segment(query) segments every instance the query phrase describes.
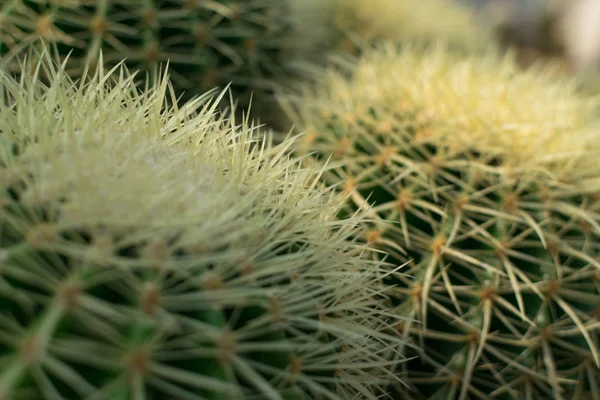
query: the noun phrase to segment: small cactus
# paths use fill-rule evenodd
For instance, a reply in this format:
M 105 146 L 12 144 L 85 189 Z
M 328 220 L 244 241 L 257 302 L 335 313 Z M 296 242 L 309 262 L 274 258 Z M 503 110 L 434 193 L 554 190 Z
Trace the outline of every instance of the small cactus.
M 297 159 L 284 155 L 292 141 L 272 147 L 267 135 L 262 142 L 251 124 L 216 112 L 219 99 L 208 93 L 182 106 L 165 104 L 165 98 L 175 96 L 168 80 L 161 79 L 141 93 L 132 76 L 121 66 L 105 73 L 102 68 L 76 82 L 45 56 L 35 64 L 34 73 L 17 80 L 0 68 L 0 180 L 2 188 L 0 220 L 0 398 L 7 399 L 257 399 L 375 399 L 377 391 L 388 381 L 400 355 L 394 355 L 402 341 L 388 331 L 398 320 L 380 302 L 384 295 L 375 278 L 388 269 L 370 257 L 366 247 L 352 240 L 361 215 L 341 221 L 334 219 L 343 199 L 314 180 L 312 171 L 302 168 Z M 36 79 L 43 69 L 48 85 Z

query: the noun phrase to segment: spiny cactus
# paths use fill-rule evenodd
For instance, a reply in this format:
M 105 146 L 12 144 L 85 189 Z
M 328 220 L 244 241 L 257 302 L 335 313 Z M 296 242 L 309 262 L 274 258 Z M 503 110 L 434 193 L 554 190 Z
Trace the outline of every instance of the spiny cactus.
M 215 113 L 219 98 L 207 94 L 180 107 L 164 103 L 172 89 L 166 78 L 140 92 L 126 69 L 98 70 L 89 78 L 76 82 L 44 56 L 35 68 L 51 78 L 47 86 L 32 75 L 23 75 L 21 83 L 0 69 L 1 198 L 0 223 L 0 398 L 7 399 L 329 399 L 374 398 L 381 384 L 394 378 L 391 369 L 401 357 L 394 354 L 402 341 L 388 330 L 399 319 L 383 307 L 376 275 L 387 271 L 384 264 L 367 259 L 365 246 L 350 239 L 362 218 L 359 214 L 340 222 L 334 217 L 343 199 L 313 180 L 313 173 L 285 154 L 291 142 L 273 147 L 267 137 L 259 142 L 252 125 Z M 112 76 L 117 83 L 105 83 Z
M 296 154 L 312 154 L 305 162 L 315 167 L 330 156 L 336 168 L 322 177 L 350 195 L 347 210 L 363 209 L 372 217 L 364 241 L 393 255 L 398 263 L 413 260 L 402 274 L 391 278 L 398 314 L 412 319 L 397 325 L 398 331 L 422 348 L 418 359 L 402 365 L 412 390 L 397 387 L 398 399 L 464 400 L 469 399 L 600 399 L 600 260 L 600 174 L 598 170 L 600 139 L 593 116 L 598 101 L 577 96 L 575 84 L 550 78 L 542 69 L 519 70 L 512 55 L 487 54 L 464 59 L 440 45 L 424 50 L 387 46 L 367 52 L 349 72 L 330 69 L 296 94 L 289 94 L 281 99 L 293 121 L 305 135 L 295 148 Z
M 139 69 L 154 72 L 159 64 L 169 62 L 172 82 L 177 93 L 187 99 L 218 86 L 223 87 L 230 83 L 241 106 L 248 106 L 251 91 L 259 96 L 269 93 L 272 79 L 286 73 L 283 64 L 287 59 L 289 20 L 286 0 L 154 0 L 140 1 L 118 0 L 9 0 L 0 5 L 0 53 L 14 73 L 20 71 L 18 60 L 26 55 L 29 48 L 41 38 L 47 42 L 56 44 L 62 57 L 71 52 L 70 74 L 75 77 L 80 76 L 83 65 L 97 63 L 101 49 L 106 67 L 112 67 L 125 58 L 129 69 Z

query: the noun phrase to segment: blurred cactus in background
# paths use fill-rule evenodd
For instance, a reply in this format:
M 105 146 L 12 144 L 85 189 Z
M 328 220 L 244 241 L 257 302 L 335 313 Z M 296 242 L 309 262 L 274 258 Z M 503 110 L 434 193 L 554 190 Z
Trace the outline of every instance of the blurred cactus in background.
M 314 36 L 312 40 L 320 43 L 324 52 L 358 53 L 362 45 L 370 45 L 383 41 L 392 41 L 396 43 L 407 43 L 427 45 L 441 40 L 457 50 L 467 52 L 482 50 L 493 43 L 491 32 L 476 19 L 472 9 L 466 5 L 452 0 L 294 0 L 292 4 L 299 26 L 311 27 Z M 315 31 L 321 36 L 316 37 Z M 305 35 L 302 30 L 299 35 Z
M 40 37 L 48 43 L 55 44 L 61 57 L 71 53 L 68 73 L 72 76 L 79 76 L 84 66 L 96 64 L 101 50 L 105 67 L 111 67 L 126 57 L 126 65 L 132 70 L 156 72 L 158 64 L 169 62 L 170 78 L 177 93 L 187 99 L 215 87 L 223 87 L 231 82 L 234 95 L 242 107 L 248 106 L 251 91 L 259 99 L 270 91 L 273 79 L 285 74 L 283 65 L 288 56 L 290 25 L 287 0 L 142 0 L 12 0 L 0 2 L 0 54 L 11 72 L 20 72 L 18 62 Z

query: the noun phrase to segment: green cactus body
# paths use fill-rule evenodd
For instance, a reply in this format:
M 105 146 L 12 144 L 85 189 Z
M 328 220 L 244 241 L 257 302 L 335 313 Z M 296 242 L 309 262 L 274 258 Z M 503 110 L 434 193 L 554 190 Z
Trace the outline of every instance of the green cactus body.
M 62 58 L 71 52 L 70 75 L 75 76 L 82 74 L 82 65 L 97 65 L 101 49 L 105 66 L 112 67 L 125 58 L 128 69 L 154 72 L 157 66 L 169 62 L 170 78 L 177 93 L 187 99 L 218 86 L 223 87 L 231 82 L 241 106 L 247 106 L 252 91 L 259 95 L 270 90 L 270 81 L 284 73 L 283 63 L 286 58 L 287 34 L 289 26 L 286 1 L 260 0 L 245 1 L 233 0 L 79 0 L 63 1 L 41 0 L 11 0 L 3 3 L 0 9 L 0 53 L 14 72 L 19 72 L 18 62 L 39 38 L 57 45 Z
M 47 86 L 28 74 L 21 83 L 0 69 L 0 119 L 2 203 L 0 213 L 0 398 L 17 400 L 34 399 L 140 400 L 163 399 L 347 399 L 356 397 L 373 399 L 398 361 L 387 361 L 403 342 L 392 330 L 398 319 L 383 306 L 376 276 L 385 266 L 368 258 L 365 246 L 350 240 L 359 227 L 360 215 L 341 222 L 334 217 L 343 200 L 314 181 L 313 174 L 283 152 L 292 142 L 276 146 L 255 141 L 259 138 L 247 121 L 236 121 L 216 112 L 219 99 L 205 95 L 181 107 L 165 104 L 170 85 L 163 79 L 140 94 L 127 70 L 115 70 L 116 83 L 103 87 L 109 77 L 99 70 L 87 82 L 73 83 L 64 70 L 44 60 L 39 66 L 51 80 Z
M 412 390 L 400 386 L 396 393 L 398 399 L 464 400 L 469 399 L 599 399 L 600 263 L 598 259 L 600 225 L 597 164 L 598 140 L 593 121 L 594 101 L 576 96 L 575 84 L 554 81 L 541 70 L 520 71 L 511 56 L 487 55 L 463 59 L 441 45 L 423 51 L 389 46 L 366 53 L 347 74 L 330 70 L 305 87 L 301 95 L 282 98 L 282 103 L 300 130 L 307 132 L 296 148 L 297 154 L 314 154 L 305 161 L 314 167 L 331 156 L 332 169 L 323 177 L 350 195 L 347 212 L 362 208 L 370 215 L 369 231 L 363 240 L 393 256 L 400 263 L 411 261 L 402 273 L 391 278 L 398 314 L 412 319 L 396 326 L 403 337 L 410 338 L 423 350 L 406 354 L 419 357 L 401 367 Z

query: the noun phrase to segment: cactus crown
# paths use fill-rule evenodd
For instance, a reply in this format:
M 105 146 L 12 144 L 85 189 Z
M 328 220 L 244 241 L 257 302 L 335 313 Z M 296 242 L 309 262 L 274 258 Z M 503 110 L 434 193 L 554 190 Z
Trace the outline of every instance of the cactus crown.
M 447 44 L 437 43 L 424 49 L 413 45 L 394 46 L 389 41 L 368 51 L 355 62 L 351 61 L 352 70 L 350 81 L 344 65 L 339 64 L 344 72 L 330 68 L 319 71 L 316 79 L 319 83 L 299 84 L 306 107 L 285 108 L 293 115 L 295 122 L 309 128 L 334 115 L 341 115 L 345 126 L 351 127 L 354 121 L 373 119 L 372 112 L 385 113 L 387 109 L 409 112 L 412 120 L 411 125 L 420 127 L 415 134 L 416 140 L 430 139 L 442 142 L 454 149 L 476 146 L 479 152 L 501 157 L 505 168 L 515 171 L 545 168 L 558 173 L 587 173 L 593 165 L 584 163 L 584 154 L 593 154 L 600 145 L 597 139 L 595 118 L 600 97 L 584 97 L 578 93 L 576 80 L 556 79 L 551 65 L 533 67 L 525 71 L 519 69 L 513 52 L 501 56 L 493 49 L 471 57 L 465 57 L 452 51 Z M 378 129 L 382 134 L 405 122 L 390 114 Z M 339 134 L 346 140 L 355 140 L 347 135 L 362 136 L 362 132 L 350 129 Z M 293 95 L 282 97 L 282 103 L 289 103 Z M 311 140 L 314 135 L 308 134 L 305 140 Z
M 315 182 L 313 172 L 300 167 L 298 159 L 284 155 L 291 142 L 273 147 L 267 137 L 260 142 L 247 118 L 238 124 L 233 117 L 216 113 L 218 99 L 207 94 L 180 107 L 164 101 L 173 91 L 166 78 L 140 92 L 128 71 L 120 66 L 106 72 L 101 67 L 88 79 L 70 80 L 65 65 L 57 66 L 44 57 L 35 67 L 51 78 L 47 86 L 29 74 L 17 81 L 0 69 L 0 118 L 2 206 L 0 210 L 2 268 L 0 274 L 0 397 L 26 398 L 145 399 L 171 398 L 190 399 L 303 399 L 347 399 L 357 395 L 375 400 L 375 390 L 389 379 L 390 357 L 401 340 L 385 333 L 396 319 L 381 306 L 376 277 L 385 265 L 364 256 L 365 247 L 347 238 L 356 230 L 360 215 L 342 222 L 335 219 L 341 198 Z

